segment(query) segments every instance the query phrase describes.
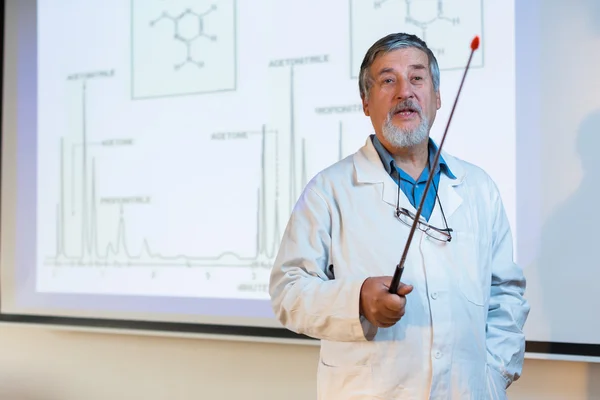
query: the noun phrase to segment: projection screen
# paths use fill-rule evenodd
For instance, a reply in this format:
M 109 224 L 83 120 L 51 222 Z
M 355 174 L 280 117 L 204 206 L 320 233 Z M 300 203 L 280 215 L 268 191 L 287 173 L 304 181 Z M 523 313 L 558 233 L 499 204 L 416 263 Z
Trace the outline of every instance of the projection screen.
M 273 316 L 267 289 L 270 269 L 290 212 L 305 184 L 323 168 L 356 152 L 374 130 L 360 103 L 357 75 L 366 49 L 379 37 L 394 31 L 417 33 L 436 53 L 441 70 L 442 105 L 432 132 L 433 139 L 440 140 L 468 58 L 472 37 L 481 36 L 445 145 L 446 151 L 484 168 L 499 186 L 514 236 L 516 260 L 525 270 L 532 309 L 526 330 L 529 356 L 600 357 L 600 319 L 594 318 L 600 305 L 594 290 L 600 275 L 599 261 L 594 252 L 594 229 L 600 222 L 590 207 L 596 198 L 600 164 L 592 153 L 600 128 L 600 80 L 595 77 L 599 62 L 600 8 L 593 0 L 557 1 L 419 0 L 246 1 L 230 0 L 160 0 L 16 1 L 4 1 L 1 224 L 1 317 L 2 321 L 227 335 L 261 338 L 302 338 L 283 329 Z

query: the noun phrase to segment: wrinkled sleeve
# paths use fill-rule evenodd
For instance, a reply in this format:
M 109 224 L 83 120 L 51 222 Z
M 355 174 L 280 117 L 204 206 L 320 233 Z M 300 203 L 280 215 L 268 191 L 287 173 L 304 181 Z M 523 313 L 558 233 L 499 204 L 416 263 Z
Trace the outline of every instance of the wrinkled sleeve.
M 365 278 L 357 277 L 335 279 L 329 269 L 332 241 L 331 235 L 332 223 L 332 214 L 327 202 L 315 189 L 309 186 L 303 192 L 293 210 L 283 235 L 279 250 L 270 277 L 269 292 L 274 313 L 283 326 L 292 331 L 318 339 L 336 341 L 364 341 L 374 334 L 374 328 L 359 315 L 360 291 Z
M 509 223 L 498 190 L 494 184 L 492 194 L 493 215 L 492 238 L 492 266 L 491 289 L 487 323 L 487 363 L 497 374 L 497 386 L 507 387 L 520 377 L 524 360 L 525 346 L 525 337 L 523 330 L 530 308 L 529 304 L 524 297 L 526 282 L 522 269 L 514 262 L 513 253 L 513 241 Z

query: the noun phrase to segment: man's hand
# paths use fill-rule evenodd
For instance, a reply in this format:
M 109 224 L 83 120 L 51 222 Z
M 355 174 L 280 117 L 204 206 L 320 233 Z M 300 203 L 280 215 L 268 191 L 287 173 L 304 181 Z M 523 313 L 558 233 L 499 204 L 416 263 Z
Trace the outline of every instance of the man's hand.
M 392 279 L 391 275 L 381 277 L 370 277 L 366 279 L 361 288 L 360 297 L 360 313 L 372 324 L 378 327 L 390 327 L 400 320 L 405 313 L 406 295 L 410 293 L 413 289 L 413 286 L 400 283 L 397 294 L 389 293 L 389 289 Z

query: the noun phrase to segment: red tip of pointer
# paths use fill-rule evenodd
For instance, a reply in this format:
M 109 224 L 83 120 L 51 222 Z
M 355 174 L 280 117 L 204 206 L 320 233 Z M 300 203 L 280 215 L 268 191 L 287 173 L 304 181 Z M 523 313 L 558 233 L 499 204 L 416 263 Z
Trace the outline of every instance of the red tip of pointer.
M 471 43 L 471 48 L 473 51 L 478 49 L 480 42 L 479 36 L 475 36 Z

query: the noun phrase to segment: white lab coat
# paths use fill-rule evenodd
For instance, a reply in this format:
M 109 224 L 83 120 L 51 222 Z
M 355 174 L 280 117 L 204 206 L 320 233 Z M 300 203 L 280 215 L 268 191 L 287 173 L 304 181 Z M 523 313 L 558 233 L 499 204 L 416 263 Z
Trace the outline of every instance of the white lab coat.
M 377 329 L 359 315 L 360 286 L 368 276 L 392 275 L 401 255 L 410 228 L 394 217 L 398 191 L 397 185 L 386 172 L 370 139 L 358 152 L 338 162 L 315 176 L 305 188 L 291 214 L 271 275 L 270 292 L 274 312 L 282 324 L 292 331 L 321 339 L 317 386 L 318 400 L 399 399 L 505 399 L 507 386 L 521 374 L 525 342 L 522 329 L 529 311 L 529 304 L 523 298 L 525 283 L 522 271 L 513 261 L 512 238 L 498 190 L 492 180 L 480 168 L 446 154 L 442 154 L 457 179 L 453 180 L 442 174 L 439 186 L 439 195 L 449 226 L 454 230 L 452 242 L 444 244 L 430 239 L 419 230 L 415 232 L 402 281 L 415 287 L 408 296 L 405 315 L 394 327 Z M 445 226 L 437 203 L 429 223 L 438 227 Z M 399 205 L 415 212 L 414 208 L 401 191 Z

